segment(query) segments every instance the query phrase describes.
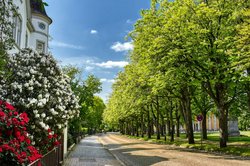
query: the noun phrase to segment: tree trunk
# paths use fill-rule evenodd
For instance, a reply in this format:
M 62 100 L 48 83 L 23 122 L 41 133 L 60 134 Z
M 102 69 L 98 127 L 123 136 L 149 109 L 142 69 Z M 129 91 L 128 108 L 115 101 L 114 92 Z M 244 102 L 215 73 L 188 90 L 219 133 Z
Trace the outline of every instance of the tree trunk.
M 143 113 L 141 113 L 141 137 L 144 137 L 144 122 Z
M 148 139 L 151 139 L 151 126 L 150 113 L 149 109 L 148 108 L 147 115 L 147 122 L 148 120 L 147 126 L 148 130 L 147 133 Z
M 183 107 L 183 111 L 186 121 L 185 120 L 186 124 L 186 127 L 188 139 L 189 144 L 193 144 L 195 143 L 194 140 L 193 128 L 192 121 L 192 117 L 191 104 L 190 91 L 189 93 L 190 89 L 188 86 L 184 86 L 182 89 L 182 99 L 181 99 Z
M 171 128 L 170 123 L 170 119 L 168 117 L 167 124 L 167 131 L 168 131 L 167 135 L 170 136 L 171 134 Z
M 207 126 L 205 125 L 207 125 L 206 121 L 206 117 L 207 113 L 206 111 L 202 111 L 203 120 L 202 121 L 202 138 L 206 140 L 207 140 Z
M 220 148 L 227 147 L 228 131 L 228 106 L 226 106 L 225 97 L 226 89 L 226 85 L 222 83 L 218 83 L 215 85 L 216 95 L 216 101 L 215 101 L 218 111 L 219 115 L 219 119 L 220 137 Z
M 250 83 L 247 82 L 246 85 L 247 98 L 248 110 L 250 114 Z M 247 75 L 250 76 L 250 68 L 248 68 L 247 71 Z
M 132 136 L 135 136 L 134 125 L 134 121 L 132 120 L 131 128 L 132 132 Z
M 190 104 L 188 104 L 187 111 L 187 121 L 188 119 L 187 123 L 187 127 L 189 132 L 188 133 L 188 140 L 189 144 L 194 144 L 195 143 L 194 140 L 193 128 L 192 121 L 192 116 Z
M 173 123 L 171 133 L 171 140 L 169 141 L 174 142 L 174 137 L 175 129 L 175 125 Z
M 170 141 L 173 142 L 174 140 L 174 130 L 173 117 L 173 112 L 172 107 L 169 112 L 170 112 L 170 118 L 171 132 L 171 137 Z
M 155 121 L 153 119 L 151 122 L 151 135 L 154 135 L 155 134 L 154 127 L 155 123 L 154 125 Z
M 178 108 L 176 111 L 176 115 L 175 113 L 176 117 L 176 137 L 180 137 L 180 115 L 178 115 Z M 180 106 L 179 110 L 181 108 Z
M 158 141 L 160 138 L 160 126 L 159 122 L 160 116 L 160 111 L 158 97 L 157 95 L 156 100 L 156 109 L 157 113 L 156 118 L 156 125 L 157 139 Z
M 129 124 L 130 123 L 126 122 L 126 135 L 130 135 L 131 134 Z
M 164 136 L 165 132 L 164 133 L 165 128 L 164 125 L 165 127 L 164 123 L 165 125 L 164 120 L 164 119 L 165 118 L 161 117 L 161 136 Z
M 137 118 L 136 123 L 136 136 L 139 137 L 139 123 Z
M 219 109 L 220 117 L 219 115 L 219 120 L 220 136 L 220 148 L 227 147 L 228 131 L 228 123 L 227 114 L 227 110 L 222 106 L 217 109 Z

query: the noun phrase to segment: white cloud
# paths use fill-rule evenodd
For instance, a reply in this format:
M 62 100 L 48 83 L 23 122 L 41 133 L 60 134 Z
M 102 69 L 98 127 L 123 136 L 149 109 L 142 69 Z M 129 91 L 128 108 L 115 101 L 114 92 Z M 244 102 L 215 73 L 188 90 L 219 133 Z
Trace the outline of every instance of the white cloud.
M 133 45 L 132 42 L 124 42 L 126 43 L 115 42 L 110 48 L 116 52 L 120 52 L 132 50 L 133 49 Z
M 58 47 L 66 48 L 77 49 L 82 50 L 85 48 L 83 46 L 75 45 L 71 44 L 58 41 L 51 41 L 50 44 L 51 46 Z
M 54 55 L 55 57 L 61 65 L 71 65 L 84 66 L 88 67 L 86 66 L 92 66 L 94 65 L 94 61 L 98 61 L 99 59 L 97 57 L 93 57 L 92 55 L 92 57 L 85 55 L 73 56 L 75 55 L 59 55 L 61 56 Z
M 95 68 L 92 66 L 86 66 L 85 69 L 87 71 L 91 71 Z
M 116 81 L 113 79 L 109 79 L 103 78 L 99 80 L 102 82 L 113 83 Z
M 93 29 L 89 32 L 92 34 L 97 34 L 98 32 L 98 31 Z
M 114 68 L 115 67 L 122 68 L 127 65 L 128 65 L 128 62 L 124 61 L 106 61 L 108 62 L 96 63 L 95 64 L 95 65 L 100 67 L 107 68 Z

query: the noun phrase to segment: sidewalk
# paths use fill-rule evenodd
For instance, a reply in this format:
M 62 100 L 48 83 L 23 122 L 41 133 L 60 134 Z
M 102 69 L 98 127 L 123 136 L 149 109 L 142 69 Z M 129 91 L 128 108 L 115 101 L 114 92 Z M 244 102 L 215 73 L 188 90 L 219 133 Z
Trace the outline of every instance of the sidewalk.
M 109 151 L 103 147 L 103 146 L 98 140 L 98 136 L 90 136 L 81 140 L 79 144 L 77 144 L 73 151 L 69 154 L 69 156 L 65 159 L 64 166 L 119 166 L 121 165 Z

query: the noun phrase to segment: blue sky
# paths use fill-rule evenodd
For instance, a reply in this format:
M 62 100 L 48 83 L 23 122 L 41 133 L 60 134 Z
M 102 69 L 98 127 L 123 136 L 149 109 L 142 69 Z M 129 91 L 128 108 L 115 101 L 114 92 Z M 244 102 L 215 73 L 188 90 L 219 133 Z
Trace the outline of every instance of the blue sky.
M 111 86 L 118 72 L 122 70 L 127 63 L 127 52 L 133 48 L 133 47 L 129 40 L 125 40 L 126 35 L 133 29 L 133 25 L 140 16 L 140 9 L 148 9 L 150 6 L 150 0 L 45 0 L 49 5 L 46 9 L 48 15 L 52 18 L 53 22 L 50 27 L 50 33 L 51 37 L 50 46 L 50 50 L 56 59 L 63 65 L 69 64 L 78 66 L 83 69 L 83 78 L 90 74 L 93 74 L 99 78 L 103 84 L 102 87 L 103 91 L 98 95 L 106 101 L 108 94 L 111 94 Z

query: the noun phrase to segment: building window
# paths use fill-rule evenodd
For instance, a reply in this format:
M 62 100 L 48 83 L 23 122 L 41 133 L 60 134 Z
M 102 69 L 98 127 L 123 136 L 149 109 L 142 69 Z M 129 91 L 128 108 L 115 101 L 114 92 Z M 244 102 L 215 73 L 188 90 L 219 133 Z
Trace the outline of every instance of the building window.
M 13 30 L 13 38 L 18 46 L 20 47 L 21 43 L 21 39 L 22 25 L 22 21 L 20 17 L 17 16 L 13 18 L 14 27 Z
M 38 25 L 40 29 L 45 30 L 46 26 L 44 23 L 40 22 L 39 21 Z
M 41 41 L 38 41 L 37 39 L 36 46 L 36 50 L 40 53 L 44 53 L 45 47 L 45 43 Z

